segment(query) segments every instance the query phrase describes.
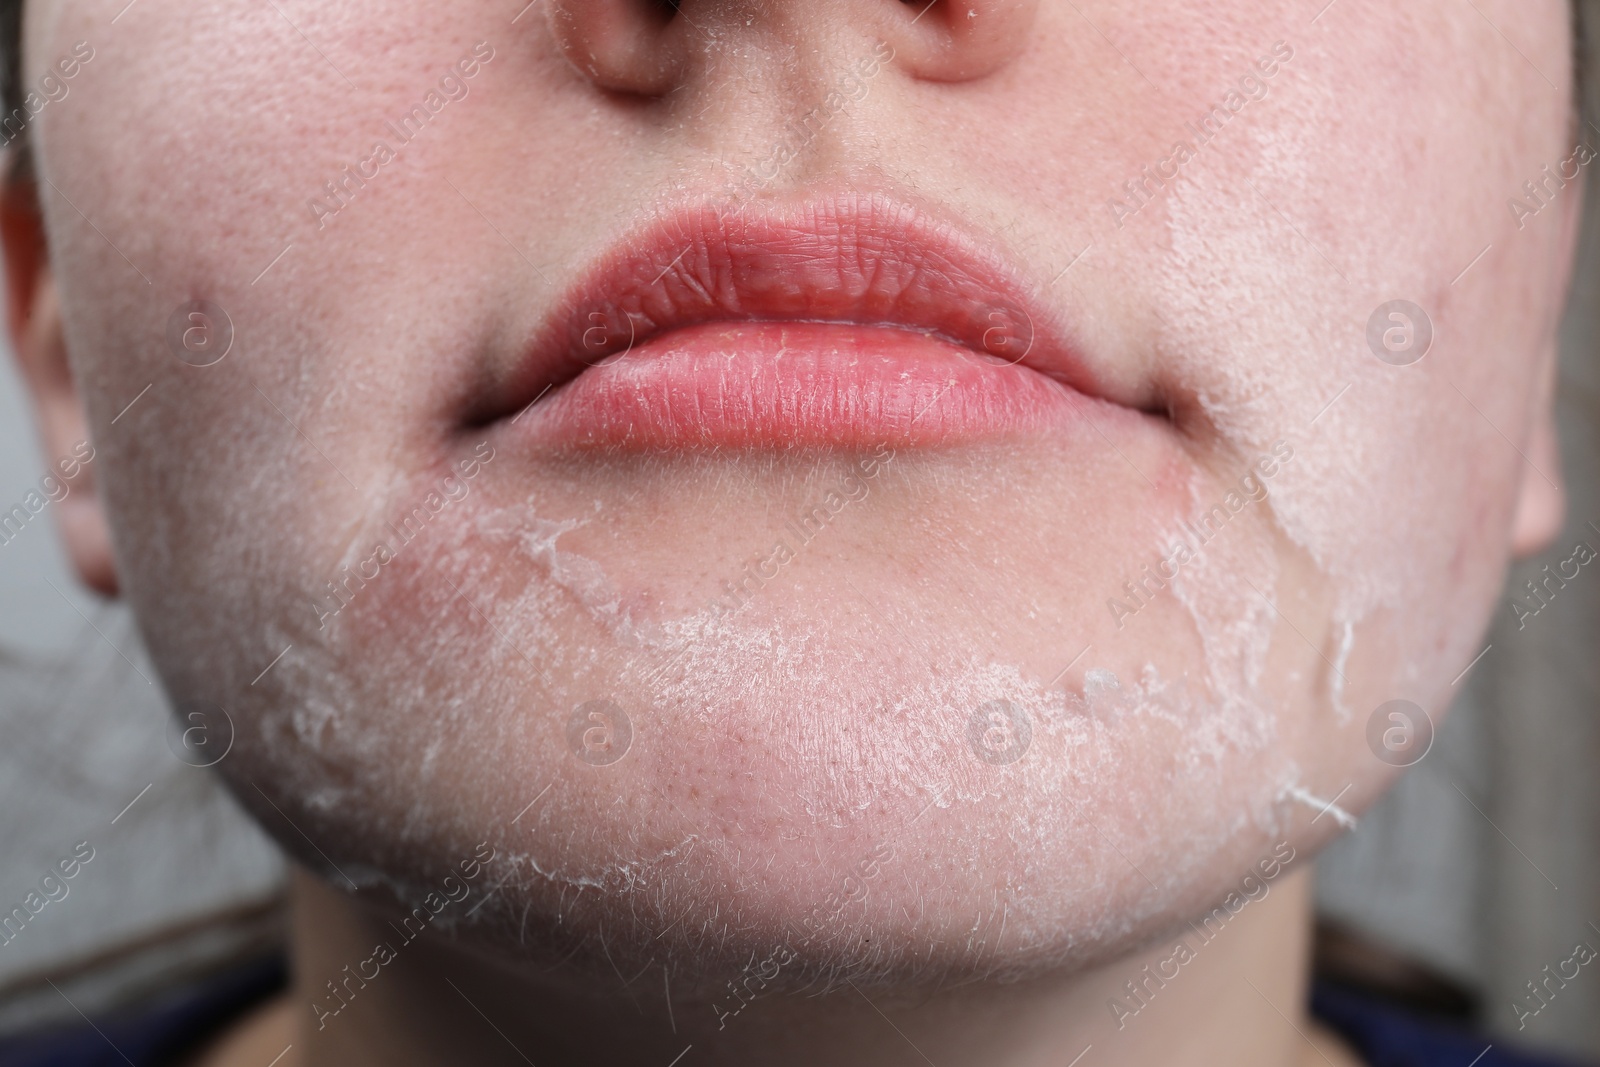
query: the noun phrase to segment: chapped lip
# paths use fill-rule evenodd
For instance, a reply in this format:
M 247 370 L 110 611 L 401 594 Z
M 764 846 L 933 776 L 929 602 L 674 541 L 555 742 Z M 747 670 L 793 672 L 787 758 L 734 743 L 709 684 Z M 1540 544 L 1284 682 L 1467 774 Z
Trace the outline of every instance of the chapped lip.
M 501 388 L 497 410 L 546 424 L 557 439 L 579 443 L 746 444 L 765 435 L 795 443 L 832 443 L 906 436 L 906 416 L 918 386 L 958 393 L 957 414 L 924 424 L 935 438 L 972 436 L 1034 418 L 1049 403 L 1077 405 L 1106 394 L 1064 329 L 1001 257 L 958 226 L 883 194 L 840 196 L 720 212 L 711 204 L 675 211 L 615 243 L 564 293 Z M 700 428 L 670 409 L 692 393 Z M 732 368 L 717 345 L 747 361 Z M 718 372 L 726 380 L 688 380 Z

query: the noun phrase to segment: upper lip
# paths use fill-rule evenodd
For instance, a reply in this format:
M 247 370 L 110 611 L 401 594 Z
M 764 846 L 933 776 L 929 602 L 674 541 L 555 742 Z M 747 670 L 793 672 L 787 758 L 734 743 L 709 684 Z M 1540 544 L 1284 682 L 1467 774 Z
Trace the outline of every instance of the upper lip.
M 828 198 L 793 204 L 753 204 L 729 211 L 705 204 L 672 212 L 616 243 L 579 277 L 545 318 L 508 384 L 512 400 L 500 410 L 519 410 L 602 360 L 670 331 L 709 322 L 766 321 L 835 322 L 919 331 L 961 345 L 990 360 L 1018 364 L 1086 394 L 1106 395 L 1064 328 L 1003 258 L 958 226 L 899 200 L 877 194 Z

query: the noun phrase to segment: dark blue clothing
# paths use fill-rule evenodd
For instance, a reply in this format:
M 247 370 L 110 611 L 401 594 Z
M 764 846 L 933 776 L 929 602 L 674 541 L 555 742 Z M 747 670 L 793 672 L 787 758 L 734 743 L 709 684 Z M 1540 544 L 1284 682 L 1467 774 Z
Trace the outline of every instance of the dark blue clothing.
M 1312 1012 L 1322 1023 L 1343 1036 L 1371 1067 L 1582 1067 L 1576 1061 L 1537 1056 L 1514 1050 L 1497 1041 L 1493 1042 L 1467 1029 L 1407 1012 L 1379 998 L 1329 983 L 1317 983 L 1313 989 Z
M 141 1011 L 98 1019 L 94 1025 L 67 1026 L 0 1040 L 0 1067 L 127 1067 L 165 1067 L 286 986 L 286 965 L 281 957 L 244 965 L 205 982 L 165 996 Z M 1575 1062 L 1520 1053 L 1458 1027 L 1409 1013 L 1379 998 L 1321 982 L 1313 989 L 1312 1014 L 1345 1038 L 1372 1067 L 1582 1067 Z
M 287 972 L 284 957 L 276 956 L 246 963 L 208 979 L 158 997 L 138 1011 L 106 1015 L 90 1024 L 67 1025 L 0 1039 L 0 1067 L 129 1067 L 162 1067 L 195 1050 L 202 1042 L 287 986 Z

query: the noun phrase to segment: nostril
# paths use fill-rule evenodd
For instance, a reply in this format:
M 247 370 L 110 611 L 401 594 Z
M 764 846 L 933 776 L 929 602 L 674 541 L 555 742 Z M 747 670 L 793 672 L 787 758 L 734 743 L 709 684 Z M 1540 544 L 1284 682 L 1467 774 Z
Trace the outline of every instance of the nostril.
M 576 70 L 603 90 L 648 96 L 662 96 L 677 86 L 685 60 L 687 44 L 678 22 L 684 6 L 683 0 L 550 0 L 547 9 L 558 44 Z
M 1040 0 L 901 0 L 900 40 L 906 46 L 897 50 L 905 69 L 931 80 L 958 81 L 982 77 L 1004 66 L 1026 49 Z

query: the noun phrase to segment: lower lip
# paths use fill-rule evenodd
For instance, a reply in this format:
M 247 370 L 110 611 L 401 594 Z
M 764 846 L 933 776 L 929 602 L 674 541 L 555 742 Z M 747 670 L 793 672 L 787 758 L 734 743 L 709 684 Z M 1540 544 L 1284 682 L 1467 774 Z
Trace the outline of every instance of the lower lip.
M 674 330 L 588 368 L 527 411 L 528 430 L 550 443 L 581 447 L 647 450 L 701 448 L 869 447 L 882 443 L 906 446 L 953 444 L 1030 432 L 1083 412 L 1088 397 L 1027 367 L 1007 363 L 942 339 L 901 329 L 833 323 L 720 322 Z

